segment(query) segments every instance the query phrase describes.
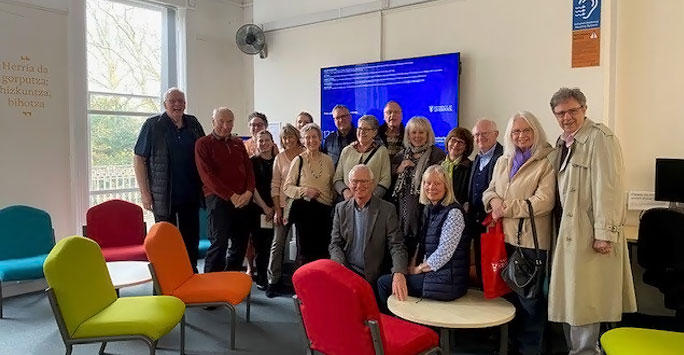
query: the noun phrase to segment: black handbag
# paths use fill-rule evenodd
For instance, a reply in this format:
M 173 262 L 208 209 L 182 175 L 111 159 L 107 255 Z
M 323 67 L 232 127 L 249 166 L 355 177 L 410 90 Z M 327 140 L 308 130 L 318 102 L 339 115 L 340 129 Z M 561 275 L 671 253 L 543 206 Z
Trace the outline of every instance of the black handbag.
M 537 234 L 532 205 L 529 200 L 525 200 L 528 206 L 533 237 L 534 245 L 534 256 L 525 253 L 524 248 L 520 247 L 520 241 L 524 217 L 519 220 L 517 236 L 518 245 L 513 253 L 508 257 L 508 262 L 502 270 L 501 277 L 511 289 L 520 296 L 524 298 L 531 299 L 537 297 L 542 290 L 545 271 L 539 247 Z

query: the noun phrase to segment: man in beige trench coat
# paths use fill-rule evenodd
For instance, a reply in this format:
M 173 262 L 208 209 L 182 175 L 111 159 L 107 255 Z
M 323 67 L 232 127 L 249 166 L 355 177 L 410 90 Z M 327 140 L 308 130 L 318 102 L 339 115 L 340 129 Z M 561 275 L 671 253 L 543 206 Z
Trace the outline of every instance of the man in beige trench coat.
M 623 230 L 625 211 L 622 152 L 617 138 L 605 125 L 591 121 L 585 116 L 587 108 L 585 95 L 578 89 L 561 88 L 550 100 L 550 106 L 563 132 L 557 142 L 555 165 L 558 170 L 558 178 L 560 225 L 553 256 L 549 294 L 549 321 L 564 323 L 564 329 L 570 355 L 600 354 L 598 342 L 600 322 L 616 322 L 621 320 L 622 312 L 636 312 L 636 300 L 626 241 Z

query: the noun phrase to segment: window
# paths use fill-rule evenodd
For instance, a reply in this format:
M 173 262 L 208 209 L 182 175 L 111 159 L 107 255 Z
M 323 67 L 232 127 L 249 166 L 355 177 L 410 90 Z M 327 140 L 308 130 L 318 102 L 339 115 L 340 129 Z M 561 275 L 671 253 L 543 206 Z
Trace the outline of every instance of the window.
M 133 167 L 133 150 L 141 126 L 145 119 L 162 111 L 162 95 L 166 88 L 176 85 L 175 36 L 175 9 L 140 2 L 104 0 L 86 0 L 86 11 L 88 78 L 88 115 L 90 134 L 90 182 L 89 186 L 90 206 L 115 198 L 141 204 Z M 152 214 L 146 212 L 146 219 L 151 227 Z

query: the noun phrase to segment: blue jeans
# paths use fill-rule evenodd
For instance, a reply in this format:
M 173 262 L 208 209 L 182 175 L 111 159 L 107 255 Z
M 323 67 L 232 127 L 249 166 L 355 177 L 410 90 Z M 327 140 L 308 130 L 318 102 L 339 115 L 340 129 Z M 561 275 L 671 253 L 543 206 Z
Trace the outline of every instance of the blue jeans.
M 379 278 L 377 282 L 378 294 L 379 299 L 378 304 L 381 313 L 390 314 L 387 305 L 387 301 L 392 292 L 392 288 L 393 274 L 387 274 Z M 406 275 L 406 280 L 408 295 L 415 297 L 421 297 L 422 293 L 424 274 L 417 274 L 413 275 Z

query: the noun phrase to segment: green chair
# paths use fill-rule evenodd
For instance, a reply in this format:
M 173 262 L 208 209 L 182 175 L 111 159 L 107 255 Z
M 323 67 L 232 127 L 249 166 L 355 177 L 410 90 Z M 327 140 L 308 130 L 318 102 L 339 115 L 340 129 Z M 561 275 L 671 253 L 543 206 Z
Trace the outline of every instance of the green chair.
M 640 355 L 647 354 L 670 355 L 680 355 L 684 353 L 684 333 L 649 329 L 631 328 L 615 328 L 604 333 L 601 337 L 600 341 L 604 352 L 608 355 Z
M 73 235 L 58 242 L 45 260 L 44 267 L 45 278 L 49 286 L 47 293 L 62 337 L 66 347 L 66 355 L 71 354 L 73 344 L 95 343 L 102 342 L 99 353 L 103 354 L 107 341 L 140 340 L 147 342 L 151 354 L 154 354 L 158 339 L 168 333 L 181 321 L 180 353 L 184 355 L 184 317 L 185 305 L 179 298 L 168 296 L 147 296 L 118 298 L 115 291 L 99 246 L 93 240 Z

